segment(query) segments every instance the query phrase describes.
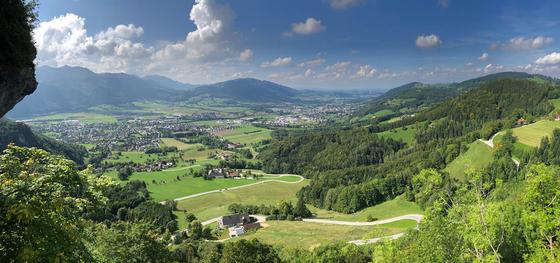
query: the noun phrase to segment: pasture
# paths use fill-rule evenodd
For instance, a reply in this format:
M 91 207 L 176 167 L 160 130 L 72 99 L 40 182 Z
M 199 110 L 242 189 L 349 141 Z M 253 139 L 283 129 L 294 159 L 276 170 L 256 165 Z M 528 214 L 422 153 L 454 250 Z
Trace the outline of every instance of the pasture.
M 182 200 L 178 202 L 178 209 L 187 211 L 195 214 L 202 221 L 228 214 L 228 206 L 233 203 L 238 203 L 256 205 L 264 204 L 267 205 L 274 205 L 282 200 L 295 202 L 297 201 L 296 194 L 299 189 L 308 184 L 308 179 L 299 183 L 291 184 L 276 182 L 268 182 L 243 188 L 208 194 L 194 198 Z M 292 181 L 294 178 L 284 177 L 286 181 Z M 267 179 L 258 179 L 263 181 Z
M 465 152 L 461 154 L 447 166 L 444 170 L 448 172 L 452 177 L 459 179 L 465 179 L 465 172 L 469 170 L 474 170 L 483 169 L 491 163 L 493 156 L 493 149 L 484 143 L 477 140 L 469 145 L 469 149 Z
M 404 196 L 401 195 L 392 200 L 386 201 L 380 204 L 366 208 L 360 211 L 350 214 L 339 213 L 334 211 L 326 210 L 313 207 L 308 205 L 308 207 L 314 215 L 314 218 L 338 220 L 343 221 L 359 221 L 366 222 L 368 216 L 379 219 L 385 219 L 408 214 L 423 214 L 422 210 L 418 205 L 413 202 L 407 201 Z
M 303 248 L 311 250 L 321 245 L 337 242 L 347 242 L 352 240 L 367 239 L 386 236 L 406 231 L 406 229 L 415 228 L 416 222 L 412 220 L 403 220 L 378 226 L 351 226 L 337 225 L 321 224 L 298 221 L 268 221 L 264 223 L 269 226 L 254 231 L 250 231 L 245 235 L 231 240 L 241 239 L 258 239 L 262 242 L 275 245 L 277 244 L 291 248 Z

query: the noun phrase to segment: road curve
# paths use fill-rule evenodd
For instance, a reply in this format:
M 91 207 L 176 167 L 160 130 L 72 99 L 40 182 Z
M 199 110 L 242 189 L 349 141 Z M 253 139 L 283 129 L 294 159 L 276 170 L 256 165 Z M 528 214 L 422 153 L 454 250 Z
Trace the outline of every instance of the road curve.
M 344 225 L 351 226 L 369 226 L 380 225 L 389 223 L 402 220 L 413 220 L 419 223 L 423 219 L 423 215 L 417 214 L 409 214 L 395 217 L 387 219 L 368 222 L 344 221 L 331 220 L 327 219 L 312 219 L 314 218 L 307 219 L 303 219 L 304 223 L 305 222 L 324 224 Z
M 298 181 L 291 182 L 275 179 L 258 180 L 257 182 L 245 185 L 235 187 L 231 187 L 223 189 L 219 189 L 200 193 L 195 194 L 181 197 L 174 199 L 176 201 L 180 201 L 182 200 L 194 198 L 204 195 L 226 191 L 239 189 L 269 182 L 276 182 L 290 184 L 296 184 L 302 182 L 305 178 L 299 175 L 287 174 L 282 174 L 284 175 L 275 176 L 280 178 L 283 177 L 294 176 L 299 177 Z

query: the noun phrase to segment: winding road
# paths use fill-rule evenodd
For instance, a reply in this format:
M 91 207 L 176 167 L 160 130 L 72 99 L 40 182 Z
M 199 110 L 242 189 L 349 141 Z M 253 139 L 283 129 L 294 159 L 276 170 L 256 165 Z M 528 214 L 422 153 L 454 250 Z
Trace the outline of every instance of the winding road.
M 497 132 L 488 140 L 479 139 L 479 141 L 483 142 L 484 143 L 490 147 L 490 148 L 494 148 L 494 140 L 496 136 L 503 132 Z M 518 170 L 520 166 L 520 162 L 514 158 L 512 156 L 512 161 L 516 164 L 517 168 Z M 528 126 L 533 124 L 528 124 L 530 125 L 525 125 Z

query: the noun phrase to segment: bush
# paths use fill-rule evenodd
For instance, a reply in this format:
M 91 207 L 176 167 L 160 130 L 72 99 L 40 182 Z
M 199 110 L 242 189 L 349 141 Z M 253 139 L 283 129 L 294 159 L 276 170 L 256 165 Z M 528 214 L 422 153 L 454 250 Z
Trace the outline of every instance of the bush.
M 290 221 L 294 221 L 295 219 L 293 215 L 288 215 L 286 218 L 286 220 Z
M 373 217 L 370 215 L 367 216 L 367 221 L 370 222 L 377 221 L 378 219 L 379 218 Z

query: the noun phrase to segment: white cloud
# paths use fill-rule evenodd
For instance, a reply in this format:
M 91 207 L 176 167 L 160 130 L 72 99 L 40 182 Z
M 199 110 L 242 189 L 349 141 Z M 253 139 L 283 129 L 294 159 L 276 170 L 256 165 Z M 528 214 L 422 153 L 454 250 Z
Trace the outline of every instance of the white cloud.
M 316 58 L 318 59 L 315 59 L 300 63 L 299 65 L 298 63 L 298 67 L 316 67 L 321 65 L 325 63 L 325 59 L 321 58 Z
M 313 75 L 314 72 L 310 69 L 307 69 L 304 74 L 305 77 L 308 78 Z
M 132 24 L 127 25 L 129 26 L 122 25 L 118 25 L 114 28 L 111 27 L 104 31 L 96 35 L 96 38 L 103 39 L 111 39 L 115 38 L 130 39 L 137 37 L 139 37 L 144 33 L 144 29 L 142 27 L 138 27 Z
M 481 54 L 481 55 L 478 59 L 481 61 L 487 61 L 489 58 L 489 54 L 485 52 L 486 53 Z
M 560 53 L 556 52 L 554 52 L 539 58 L 535 61 L 535 64 L 542 65 L 550 65 L 559 64 L 560 62 Z
M 328 71 L 346 71 L 346 70 L 351 63 L 352 62 L 346 61 L 342 61 L 344 62 L 338 62 L 334 64 L 327 66 L 326 69 Z
M 95 70 L 104 70 L 121 71 L 128 68 L 132 62 L 149 56 L 153 50 L 152 48 L 147 48 L 141 43 L 130 41 L 134 38 L 140 37 L 144 31 L 142 27 L 138 27 L 132 24 L 126 25 L 118 25 L 113 28 L 111 27 L 104 31 L 100 32 L 93 37 L 87 34 L 85 27 L 85 19 L 74 14 L 69 13 L 55 18 L 49 21 L 41 22 L 34 31 L 34 37 L 38 52 L 37 60 L 40 65 L 50 65 L 54 66 L 65 65 L 84 66 L 89 67 Z
M 265 62 L 261 64 L 261 67 L 265 68 L 269 67 L 273 67 L 286 66 L 291 64 L 292 62 L 292 58 L 290 57 L 278 57 L 278 58 L 270 62 Z
M 346 9 L 350 7 L 355 6 L 364 1 L 360 0 L 329 0 L 330 5 L 332 8 L 341 10 L 342 9 Z
M 505 68 L 503 66 L 494 64 L 487 64 L 484 68 L 480 69 L 481 68 L 477 69 L 477 71 L 481 71 L 485 73 L 492 73 L 501 71 Z
M 219 60 L 232 55 L 230 50 L 227 46 L 227 36 L 233 20 L 233 11 L 227 6 L 219 5 L 213 0 L 197 0 L 190 11 L 190 20 L 196 25 L 196 30 L 188 33 L 184 41 L 169 44 L 155 54 L 155 60 L 177 60 L 200 61 Z
M 432 48 L 440 45 L 442 42 L 438 36 L 433 34 L 429 35 L 422 35 L 418 36 L 415 42 L 417 47 L 422 48 Z
M 352 77 L 357 78 L 368 78 L 373 77 L 377 70 L 376 69 L 371 67 L 370 65 L 366 64 L 367 65 L 359 66 L 358 72 L 357 70 L 356 74 Z
M 554 40 L 550 37 L 538 36 L 533 38 L 517 37 L 513 38 L 508 41 L 504 43 L 493 43 L 490 47 L 495 49 L 500 47 L 507 50 L 516 51 L 521 50 L 538 49 L 548 45 L 552 43 Z
M 249 60 L 253 57 L 253 53 L 251 49 L 245 49 L 244 51 L 240 53 L 240 59 L 241 61 L 245 61 Z
M 285 36 L 289 36 L 292 34 L 309 35 L 325 31 L 326 27 L 322 25 L 321 21 L 314 18 L 309 18 L 304 21 L 305 22 L 296 23 L 292 24 L 292 31 L 290 32 L 284 33 Z

